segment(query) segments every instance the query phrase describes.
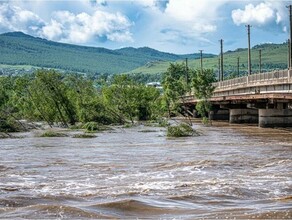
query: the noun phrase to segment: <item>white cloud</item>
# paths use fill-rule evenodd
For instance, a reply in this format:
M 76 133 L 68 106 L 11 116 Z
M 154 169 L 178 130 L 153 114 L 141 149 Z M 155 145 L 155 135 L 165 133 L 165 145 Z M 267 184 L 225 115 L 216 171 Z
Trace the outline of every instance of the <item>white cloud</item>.
M 22 31 L 29 34 L 38 33 L 45 24 L 45 22 L 37 15 L 30 11 L 21 9 L 20 7 L 10 5 L 6 3 L 2 4 L 0 4 L 0 29 L 2 32 L 13 31 Z
M 200 33 L 202 34 L 207 33 L 215 32 L 217 29 L 218 28 L 214 25 L 210 24 L 199 23 L 195 23 L 193 26 L 193 28 L 192 28 L 195 32 Z
M 43 27 L 42 31 L 42 35 L 51 40 L 58 40 L 62 35 L 63 31 L 62 30 L 63 28 L 61 24 L 54 20 L 52 20 L 50 24 L 44 27 Z
M 49 39 L 72 43 L 86 43 L 94 40 L 97 38 L 114 41 L 121 42 L 132 41 L 130 30 L 132 24 L 126 17 L 119 13 L 115 13 L 115 14 L 98 10 L 91 15 L 84 12 L 79 14 L 74 14 L 67 11 L 61 11 L 55 12 L 51 21 L 50 24 L 43 28 L 43 36 Z
M 165 12 L 165 13 L 177 20 L 184 21 L 195 21 L 199 18 L 207 20 L 213 20 L 213 18 L 217 16 L 216 15 L 217 7 L 225 3 L 223 2 L 225 1 L 216 1 L 212 2 L 212 5 L 210 5 L 210 1 L 202 0 L 169 0 L 169 4 L 168 2 Z
M 91 14 L 86 13 L 84 12 L 75 14 L 68 11 L 57 11 L 53 13 L 50 21 L 46 22 L 33 12 L 16 6 L 5 3 L 0 5 L 0 32 L 17 31 L 21 31 L 25 33 L 46 38 L 50 40 L 72 43 L 87 43 L 91 41 L 102 39 L 104 41 L 108 40 L 112 41 L 121 42 L 133 41 L 130 29 L 133 23 L 128 20 L 129 19 L 120 13 L 113 13 L 107 12 L 97 9 Z
M 282 20 L 282 18 L 279 12 L 274 8 L 272 3 L 270 2 L 264 2 L 266 3 L 261 3 L 255 6 L 251 4 L 246 5 L 244 10 L 238 9 L 232 11 L 232 16 L 233 22 L 237 25 L 246 24 L 250 24 L 259 26 L 263 26 L 272 22 L 276 22 L 278 25 Z

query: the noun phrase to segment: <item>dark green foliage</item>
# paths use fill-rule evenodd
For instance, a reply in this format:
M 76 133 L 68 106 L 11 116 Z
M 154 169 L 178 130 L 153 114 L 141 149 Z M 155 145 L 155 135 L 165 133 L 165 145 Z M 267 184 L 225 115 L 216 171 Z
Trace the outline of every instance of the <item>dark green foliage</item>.
M 0 77 L 0 132 L 14 132 L 22 130 L 19 123 L 16 121 L 13 115 L 15 111 L 15 107 L 12 105 L 11 101 L 13 93 L 13 78 L 9 77 Z
M 213 70 L 207 69 L 202 70 L 204 71 L 199 70 L 195 71 L 194 74 L 192 84 L 192 86 L 194 90 L 194 94 L 197 99 L 207 99 L 211 97 L 215 87 L 211 84 L 216 81 L 215 75 L 213 72 Z

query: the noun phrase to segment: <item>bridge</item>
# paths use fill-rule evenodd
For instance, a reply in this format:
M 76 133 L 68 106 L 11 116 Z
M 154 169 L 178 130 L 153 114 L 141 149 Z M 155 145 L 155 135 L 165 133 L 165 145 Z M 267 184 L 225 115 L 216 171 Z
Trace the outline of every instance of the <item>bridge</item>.
M 260 127 L 292 127 L 292 69 L 290 70 L 281 70 L 270 72 L 255 74 L 214 83 L 215 89 L 213 95 L 209 100 L 212 104 L 212 110 L 209 114 L 210 119 L 215 120 L 229 120 L 230 123 L 258 123 Z M 185 104 L 188 109 L 193 109 L 198 101 L 194 96 L 190 95 L 185 97 Z

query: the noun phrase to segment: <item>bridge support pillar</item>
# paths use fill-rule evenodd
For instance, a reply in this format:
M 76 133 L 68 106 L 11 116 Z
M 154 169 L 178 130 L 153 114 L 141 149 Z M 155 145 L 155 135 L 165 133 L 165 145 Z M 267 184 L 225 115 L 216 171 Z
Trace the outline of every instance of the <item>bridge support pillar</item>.
M 292 109 L 259 109 L 259 126 L 262 127 L 292 127 Z
M 229 120 L 229 109 L 220 109 L 218 110 L 210 111 L 209 114 L 209 119 L 212 120 Z
M 230 115 L 229 122 L 232 123 L 258 123 L 258 109 L 230 109 Z

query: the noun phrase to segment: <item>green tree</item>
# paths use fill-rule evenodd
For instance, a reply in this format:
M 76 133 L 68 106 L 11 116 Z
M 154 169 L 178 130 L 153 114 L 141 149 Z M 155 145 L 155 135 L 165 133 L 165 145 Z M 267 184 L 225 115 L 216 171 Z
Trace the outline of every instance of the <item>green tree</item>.
M 212 95 L 215 88 L 212 84 L 212 83 L 216 81 L 216 77 L 213 71 L 214 70 L 207 69 L 202 70 L 204 71 L 198 70 L 197 69 L 194 73 L 192 84 L 194 94 L 195 98 L 199 100 L 199 101 L 196 106 L 196 109 L 201 116 L 202 116 L 204 121 L 206 121 L 206 117 L 207 113 L 211 110 L 211 105 L 208 99 L 211 98 Z
M 68 96 L 68 88 L 64 82 L 62 81 L 63 77 L 61 74 L 53 70 L 37 70 L 35 78 L 31 83 L 31 84 L 28 88 L 31 100 L 34 104 L 34 105 L 38 110 L 40 114 L 47 122 L 51 124 L 55 122 L 61 122 L 64 126 L 68 126 L 68 123 L 72 125 L 76 123 L 76 110 L 74 106 Z
M 187 70 L 184 64 L 180 64 L 176 63 L 175 64 L 171 63 L 167 70 L 163 75 L 163 78 L 162 83 L 164 91 L 164 97 L 166 101 L 166 105 L 168 112 L 169 118 L 172 114 L 176 114 L 179 110 L 180 105 L 181 107 L 180 101 L 184 101 L 184 97 L 188 91 L 189 93 L 190 91 L 190 85 L 188 84 L 189 74 L 193 72 L 191 68 Z
M 117 116 L 123 121 L 129 119 L 133 123 L 135 119 L 140 120 L 144 120 L 149 119 L 153 116 L 155 103 L 159 96 L 159 92 L 157 89 L 140 84 L 136 83 L 132 80 L 126 75 L 116 75 L 113 79 L 113 83 L 109 86 L 104 87 L 102 91 L 106 103 L 111 112 Z

